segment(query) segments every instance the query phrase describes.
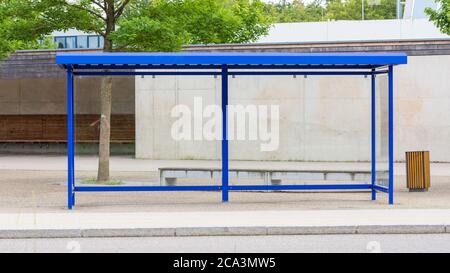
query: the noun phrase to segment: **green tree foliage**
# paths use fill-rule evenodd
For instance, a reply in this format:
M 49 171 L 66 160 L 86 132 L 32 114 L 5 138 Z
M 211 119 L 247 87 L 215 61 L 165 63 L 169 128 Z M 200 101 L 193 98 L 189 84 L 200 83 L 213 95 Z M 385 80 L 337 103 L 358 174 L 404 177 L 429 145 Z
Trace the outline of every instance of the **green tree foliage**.
M 13 51 L 21 49 L 33 49 L 54 48 L 54 44 L 45 36 L 52 31 L 51 30 L 46 23 L 43 23 L 44 18 L 40 17 L 40 13 L 41 7 L 35 3 L 24 0 L 2 0 L 0 3 L 0 59 L 4 58 Z
M 326 19 L 343 20 L 358 20 L 362 19 L 362 1 L 364 1 L 364 20 L 391 19 L 396 19 L 396 1 L 390 0 L 328 0 L 326 4 Z
M 435 2 L 439 4 L 439 8 L 436 10 L 429 8 L 426 9 L 426 13 L 428 14 L 430 19 L 441 31 L 443 33 L 450 35 L 450 0 L 435 0 Z
M 0 54 L 4 56 L 18 48 L 31 47 L 44 37 L 54 31 L 59 30 L 75 29 L 91 33 L 96 33 L 104 38 L 104 44 L 103 51 L 179 51 L 184 43 L 232 43 L 253 41 L 268 31 L 270 23 L 264 15 L 264 4 L 258 0 L 1 0 L 0 11 L 0 34 L 4 33 L 6 37 L 0 37 Z M 97 180 L 100 182 L 109 181 L 110 125 L 112 98 L 112 77 L 103 77 L 100 92 L 100 112 L 99 163 Z
M 137 1 L 124 16 L 123 20 L 119 22 L 117 31 L 110 36 L 119 49 L 139 51 L 170 51 L 179 50 L 183 44 L 241 43 L 254 41 L 262 35 L 267 33 L 270 26 L 270 21 L 264 14 L 264 5 L 261 1 L 241 0 L 161 0 L 157 1 Z M 158 39 L 149 39 L 145 37 L 158 37 Z
M 392 0 L 315 0 L 307 4 L 302 0 L 295 0 L 291 1 L 281 0 L 280 1 L 267 4 L 266 7 L 266 14 L 274 18 L 274 22 L 305 22 L 331 20 L 362 20 L 362 1 L 364 1 L 364 19 L 368 20 L 383 19 L 392 19 L 396 18 L 396 1 Z
M 264 4 L 259 0 L 0 0 L 0 53 L 4 55 L 16 49 L 43 47 L 36 42 L 56 30 L 75 29 L 100 35 L 105 38 L 105 51 L 121 50 L 140 51 L 173 51 L 180 50 L 183 44 L 196 43 L 235 43 L 255 41 L 260 36 L 267 33 L 270 26 L 270 21 L 264 12 Z
M 325 8 L 322 4 L 322 0 L 315 0 L 309 4 L 305 4 L 302 0 L 295 0 L 291 1 L 283 0 L 266 4 L 265 9 L 266 14 L 276 22 L 282 23 L 287 22 L 301 22 L 316 21 L 320 21 L 324 19 L 325 12 Z

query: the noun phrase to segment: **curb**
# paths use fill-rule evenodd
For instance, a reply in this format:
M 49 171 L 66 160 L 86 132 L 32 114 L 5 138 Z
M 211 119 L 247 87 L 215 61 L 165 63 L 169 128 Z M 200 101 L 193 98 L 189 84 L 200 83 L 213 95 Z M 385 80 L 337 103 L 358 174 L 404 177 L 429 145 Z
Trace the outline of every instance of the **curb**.
M 450 233 L 450 225 L 362 225 L 360 226 L 260 226 L 248 227 L 244 226 L 240 227 L 189 227 L 167 228 L 115 228 L 83 229 L 30 229 L 0 230 L 0 239 L 17 239 L 40 238 L 95 238 L 132 237 L 175 237 L 198 236 L 247 236 L 282 235 L 336 235 L 340 234 L 344 235 L 367 234 L 435 234 Z

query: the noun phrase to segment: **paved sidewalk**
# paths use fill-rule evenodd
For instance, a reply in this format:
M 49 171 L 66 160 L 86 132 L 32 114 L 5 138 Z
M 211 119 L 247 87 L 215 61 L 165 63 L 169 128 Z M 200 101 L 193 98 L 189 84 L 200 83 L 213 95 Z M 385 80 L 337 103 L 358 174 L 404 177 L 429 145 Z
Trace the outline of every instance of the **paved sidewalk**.
M 391 209 L 387 204 L 386 194 L 380 194 L 376 203 L 370 201 L 370 192 L 332 192 L 320 193 L 309 192 L 231 192 L 229 204 L 221 204 L 220 192 L 132 192 L 78 193 L 76 208 L 78 212 L 156 212 L 207 211 L 294 210 Z M 67 189 L 66 156 L 52 156 L 0 155 L 0 213 L 32 212 L 55 213 L 67 210 Z M 395 170 L 395 209 L 450 209 L 450 163 L 436 163 L 431 166 L 432 175 L 431 188 L 429 192 L 407 192 L 404 163 L 397 163 Z M 152 185 L 159 182 L 157 168 L 164 166 L 197 166 L 220 165 L 219 161 L 185 160 L 146 160 L 114 156 L 111 160 L 111 178 L 126 183 Z M 370 163 L 289 162 L 271 162 L 239 161 L 230 163 L 240 167 L 259 168 L 304 169 L 369 170 Z M 96 179 L 97 157 L 90 156 L 76 157 L 77 169 L 76 173 L 77 181 Z M 194 182 L 200 184 L 218 182 L 208 180 L 190 181 L 193 179 L 179 182 L 188 183 Z M 232 179 L 231 183 L 243 183 Z
M 77 205 L 74 211 L 66 210 L 66 156 L 20 156 L 0 156 L 0 238 L 59 238 L 100 237 L 125 237 L 227 235 L 244 235 L 335 234 L 450 233 L 450 164 L 432 164 L 432 189 L 427 193 L 409 193 L 405 187 L 404 163 L 396 164 L 395 205 L 388 207 L 385 194 L 379 194 L 380 199 L 372 203 L 369 192 L 332 192 L 322 193 L 306 192 L 302 193 L 290 192 L 233 192 L 230 196 L 230 202 L 224 205 L 220 201 L 220 192 L 179 192 L 81 193 L 77 194 Z M 121 180 L 132 179 L 139 181 L 157 181 L 157 167 L 179 166 L 209 166 L 220 165 L 219 161 L 161 160 L 141 160 L 128 157 L 112 157 L 111 167 L 114 178 Z M 362 170 L 371 168 L 369 163 L 283 162 L 262 162 L 241 161 L 230 163 L 241 167 L 258 168 Z M 78 179 L 86 179 L 95 177 L 97 165 L 96 157 L 81 157 L 76 159 Z
M 125 156 L 112 156 L 110 166 L 112 172 L 155 172 L 161 167 L 221 167 L 220 161 L 202 160 L 157 160 L 137 159 Z M 230 168 L 236 167 L 256 169 L 258 168 L 265 169 L 272 169 L 276 168 L 290 170 L 325 170 L 329 169 L 336 170 L 370 170 L 370 162 L 306 162 L 284 161 L 230 161 Z M 67 170 L 67 156 L 43 155 L 0 155 L 0 170 L 29 170 L 52 171 L 62 171 Z M 98 164 L 97 157 L 93 156 L 78 156 L 75 160 L 75 167 L 77 171 L 96 171 Z M 431 163 L 431 172 L 433 176 L 450 176 L 450 163 Z M 394 169 L 395 175 L 405 175 L 405 163 L 395 163 Z
M 437 233 L 450 233 L 450 210 L 331 210 L 313 211 L 309 210 L 295 211 L 264 211 L 178 212 L 114 213 L 84 213 L 76 212 L 52 213 L 19 213 L 0 214 L 0 238 L 67 238 L 90 237 L 141 237 L 164 236 L 202 236 L 235 235 L 277 235 L 336 234 L 414 234 Z

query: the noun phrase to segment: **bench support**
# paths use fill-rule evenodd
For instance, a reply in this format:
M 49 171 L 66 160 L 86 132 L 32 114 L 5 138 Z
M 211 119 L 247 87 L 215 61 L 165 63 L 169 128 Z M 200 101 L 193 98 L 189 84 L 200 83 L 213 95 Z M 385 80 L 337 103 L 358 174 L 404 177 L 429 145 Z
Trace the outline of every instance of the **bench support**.
M 175 186 L 176 184 L 176 180 L 177 180 L 176 178 L 172 178 L 166 177 L 164 181 L 165 181 L 165 185 L 170 186 Z

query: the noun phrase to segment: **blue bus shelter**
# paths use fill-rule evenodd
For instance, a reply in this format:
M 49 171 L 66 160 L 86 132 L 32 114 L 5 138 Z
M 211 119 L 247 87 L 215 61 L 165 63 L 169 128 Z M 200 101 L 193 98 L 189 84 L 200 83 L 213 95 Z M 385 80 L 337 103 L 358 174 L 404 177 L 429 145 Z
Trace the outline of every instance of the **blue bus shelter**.
M 237 190 L 370 190 L 372 200 L 376 200 L 377 191 L 387 193 L 389 205 L 394 203 L 394 176 L 393 172 L 394 154 L 394 142 L 393 138 L 394 120 L 394 65 L 407 64 L 407 56 L 403 53 L 282 53 L 263 52 L 259 53 L 237 52 L 164 53 L 61 53 L 56 55 L 56 63 L 64 67 L 67 71 L 68 179 L 68 209 L 72 208 L 75 202 L 75 192 L 117 191 L 222 191 L 222 202 L 227 202 L 229 191 Z M 221 149 L 222 159 L 221 185 L 187 186 L 75 186 L 74 147 L 74 76 L 111 76 L 132 75 L 212 75 L 221 77 L 222 137 Z M 257 76 L 280 75 L 316 75 L 320 76 L 347 75 L 371 76 L 371 179 L 370 183 L 287 185 L 229 185 L 228 162 L 227 116 L 226 111 L 228 103 L 228 77 L 238 75 Z M 376 112 L 376 75 L 386 74 L 388 78 L 387 84 L 388 96 L 387 102 L 388 116 L 388 179 L 385 185 L 378 184 L 376 175 L 377 170 L 375 154 L 376 136 L 375 130 Z

